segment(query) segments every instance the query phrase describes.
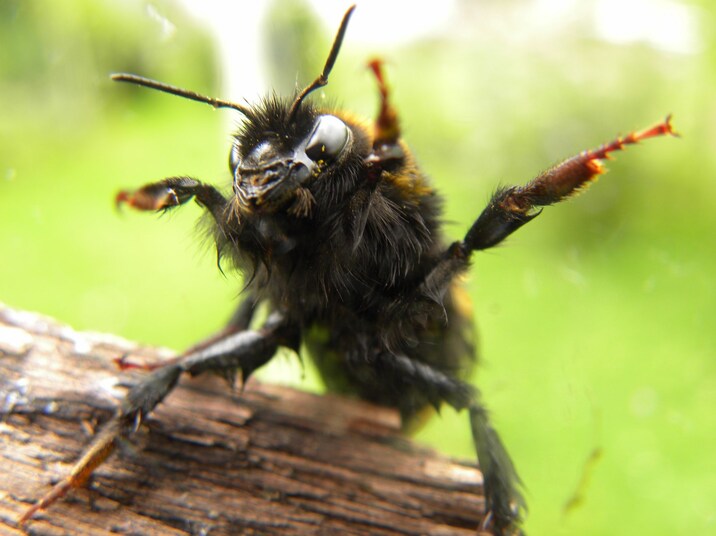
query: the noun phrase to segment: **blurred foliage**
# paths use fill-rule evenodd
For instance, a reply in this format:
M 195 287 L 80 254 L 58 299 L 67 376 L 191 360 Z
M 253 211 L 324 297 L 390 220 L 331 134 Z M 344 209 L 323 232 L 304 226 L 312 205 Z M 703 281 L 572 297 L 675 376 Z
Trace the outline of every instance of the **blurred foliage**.
M 330 48 L 332 36 L 326 33 L 315 16 L 304 3 L 293 0 L 276 0 L 271 3 L 268 17 L 272 24 L 266 24 L 264 42 L 266 63 L 271 86 L 278 94 L 290 94 L 298 88 L 302 88 L 309 84 L 322 69 L 325 59 L 325 51 Z
M 475 303 L 483 365 L 476 378 L 526 482 L 531 510 L 527 525 L 529 534 L 706 534 L 716 532 L 716 359 L 715 173 L 716 169 L 716 11 L 706 0 L 680 3 L 698 11 L 698 49 L 691 54 L 667 52 L 643 43 L 615 44 L 596 37 L 585 25 L 583 2 L 571 24 L 528 34 L 520 24 L 535 2 L 460 1 L 461 15 L 448 35 L 434 34 L 414 43 L 383 51 L 408 142 L 445 196 L 449 236 L 458 237 L 478 213 L 497 184 L 524 182 L 552 162 L 673 113 L 683 139 L 655 140 L 616 156 L 607 174 L 585 194 L 546 212 L 502 247 L 475 257 L 469 284 Z M 221 185 L 227 182 L 228 131 L 225 113 L 153 92 L 110 84 L 107 74 L 116 71 L 135 72 L 218 96 L 219 68 L 210 35 L 172 2 L 3 0 L 0 4 L 0 252 L 0 299 L 12 306 L 38 310 L 83 329 L 110 331 L 149 343 L 184 348 L 220 326 L 235 304 L 239 287 L 232 273 L 222 278 L 209 247 L 199 245 L 193 227 L 199 211 L 190 207 L 166 217 L 112 213 L 115 191 L 172 175 L 192 175 Z M 322 66 L 334 28 L 324 28 L 296 2 L 276 2 L 266 23 L 267 67 L 281 93 L 312 79 Z M 371 51 L 352 43 L 350 31 L 325 96 L 370 118 L 376 105 L 375 87 L 363 66 Z M 451 455 L 472 456 L 466 419 L 447 411 L 418 435 Z M 266 373 L 270 377 L 301 376 L 300 367 L 290 357 Z M 310 368 L 303 386 L 318 388 Z M 583 469 L 590 475 L 580 488 Z

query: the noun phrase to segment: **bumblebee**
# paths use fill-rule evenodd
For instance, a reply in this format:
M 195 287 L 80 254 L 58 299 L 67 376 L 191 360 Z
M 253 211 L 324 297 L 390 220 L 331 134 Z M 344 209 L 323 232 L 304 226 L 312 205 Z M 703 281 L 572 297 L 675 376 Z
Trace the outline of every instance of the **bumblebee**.
M 306 347 L 329 389 L 397 409 L 408 427 L 428 408 L 447 404 L 467 414 L 484 482 L 486 510 L 481 528 L 499 534 L 518 533 L 525 506 L 516 469 L 491 421 L 478 389 L 466 382 L 475 361 L 471 318 L 463 304 L 459 282 L 474 252 L 491 248 L 540 214 L 541 208 L 559 202 L 587 186 L 603 169 L 601 161 L 632 143 L 673 132 L 669 119 L 568 159 L 538 175 L 525 185 L 498 189 L 462 239 L 447 245 L 441 231 L 441 198 L 417 164 L 401 136 L 400 125 L 379 59 L 370 63 L 380 94 L 379 112 L 372 128 L 341 110 L 324 109 L 307 99 L 311 93 L 327 84 L 355 5 L 345 13 L 321 75 L 292 97 L 270 96 L 252 106 L 217 99 L 130 74 L 116 74 L 112 79 L 147 87 L 241 113 L 243 121 L 233 140 L 229 161 L 234 193 L 227 198 L 214 187 L 191 177 L 172 177 L 117 195 L 116 201 L 144 211 L 169 211 L 193 199 L 207 211 L 218 255 L 245 276 L 244 300 L 221 332 L 153 370 L 129 391 L 113 418 L 98 432 L 70 474 L 22 516 L 21 523 L 83 483 L 117 446 L 135 431 L 145 416 L 171 392 L 181 375 L 213 371 L 246 381 L 253 372 L 271 360 L 281 346 L 297 352 Z M 251 327 L 256 308 L 263 303 L 271 312 L 260 327 Z

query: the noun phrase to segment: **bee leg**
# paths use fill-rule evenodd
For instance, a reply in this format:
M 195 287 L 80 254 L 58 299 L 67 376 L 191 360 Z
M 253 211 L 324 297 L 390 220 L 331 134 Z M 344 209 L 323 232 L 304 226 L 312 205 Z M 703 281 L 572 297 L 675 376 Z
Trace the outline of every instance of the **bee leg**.
M 119 192 L 114 200 L 118 209 L 122 204 L 126 204 L 138 210 L 145 211 L 163 211 L 184 204 L 193 198 L 201 205 L 208 209 L 217 221 L 221 221 L 228 202 L 216 188 L 189 177 L 170 177 L 157 182 L 147 184 L 135 191 L 124 190 Z
M 467 268 L 472 252 L 487 249 L 497 245 L 522 226 L 541 214 L 540 208 L 564 200 L 586 188 L 598 175 L 606 172 L 601 161 L 610 158 L 610 153 L 645 139 L 662 135 L 676 135 L 669 115 L 664 121 L 646 129 L 630 133 L 598 148 L 584 151 L 545 171 L 525 185 L 499 189 L 466 234 L 464 239 L 451 244 L 419 287 L 417 296 L 428 296 L 436 300 L 444 293 L 452 279 Z
M 181 361 L 182 370 L 194 376 L 207 371 L 220 372 L 226 370 L 241 370 L 243 382 L 247 380 L 253 372 L 268 362 L 273 357 L 279 345 L 297 351 L 300 343 L 300 335 L 298 329 L 288 323 L 280 313 L 273 312 L 259 330 L 247 330 L 232 334 L 212 344 L 208 347 L 186 356 Z
M 561 201 L 583 190 L 599 175 L 605 172 L 602 161 L 610 158 L 612 152 L 625 149 L 627 145 L 635 144 L 642 140 L 663 135 L 676 135 L 671 124 L 671 118 L 669 115 L 665 120 L 653 126 L 616 139 L 598 148 L 584 151 L 543 172 L 529 183 L 520 187 L 511 187 L 498 190 L 465 237 L 462 248 L 467 252 L 486 249 L 495 246 L 512 233 L 539 214 L 538 207 L 544 207 Z
M 173 389 L 182 373 L 188 373 L 193 376 L 208 371 L 241 370 L 244 381 L 258 368 L 270 360 L 280 344 L 295 349 L 298 345 L 298 332 L 284 321 L 281 315 L 274 313 L 259 330 L 235 333 L 214 342 L 201 350 L 188 354 L 155 370 L 130 389 L 114 416 L 95 437 L 71 470 L 70 475 L 58 483 L 41 499 L 25 511 L 18 523 L 22 525 L 38 511 L 48 507 L 72 490 L 83 486 L 98 467 L 102 464 L 121 442 L 129 438 L 137 429 L 143 420 Z
M 432 405 L 437 406 L 444 401 L 457 410 L 468 409 L 472 434 L 481 471 L 483 475 L 486 504 L 486 512 L 482 528 L 492 530 L 499 535 L 519 534 L 519 524 L 521 520 L 521 513 L 526 507 L 524 499 L 518 488 L 521 483 L 518 474 L 497 432 L 491 424 L 487 411 L 480 401 L 480 394 L 477 389 L 426 364 L 403 355 L 397 355 L 390 353 L 382 353 L 378 361 L 384 372 L 395 375 L 397 379 L 418 385 Z
M 406 155 L 399 141 L 401 131 L 397 113 L 390 101 L 390 91 L 383 70 L 383 62 L 379 59 L 374 59 L 367 64 L 376 78 L 380 95 L 380 105 L 374 128 L 372 151 L 365 160 L 372 172 L 373 184 L 379 180 L 382 172 L 399 169 L 405 161 Z
M 487 411 L 476 396 L 468 407 L 472 435 L 484 481 L 487 511 L 481 528 L 486 529 L 494 526 L 496 534 L 520 534 L 518 527 L 521 520 L 521 512 L 526 510 L 526 503 L 518 487 L 521 481 L 512 461 L 497 432 L 490 423 Z

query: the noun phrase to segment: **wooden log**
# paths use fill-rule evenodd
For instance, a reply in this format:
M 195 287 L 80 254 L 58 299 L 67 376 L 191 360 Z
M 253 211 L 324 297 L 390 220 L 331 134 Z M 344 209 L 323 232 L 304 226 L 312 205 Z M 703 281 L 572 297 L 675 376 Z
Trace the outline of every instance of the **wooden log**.
M 119 400 L 143 373 L 118 370 L 113 360 L 124 353 L 151 362 L 172 357 L 170 351 L 147 348 L 112 335 L 77 332 L 51 319 L 0 306 L 0 534 L 147 534 L 395 534 L 474 535 L 483 515 L 482 476 L 474 464 L 452 460 L 411 443 L 400 434 L 398 415 L 391 410 L 333 396 L 319 396 L 250 380 L 243 393 L 232 392 L 218 377 L 187 378 L 148 418 L 131 442 L 97 470 L 87 489 L 77 490 L 37 515 L 21 529 L 15 524 L 20 515 L 66 474 L 95 430 L 112 415 Z

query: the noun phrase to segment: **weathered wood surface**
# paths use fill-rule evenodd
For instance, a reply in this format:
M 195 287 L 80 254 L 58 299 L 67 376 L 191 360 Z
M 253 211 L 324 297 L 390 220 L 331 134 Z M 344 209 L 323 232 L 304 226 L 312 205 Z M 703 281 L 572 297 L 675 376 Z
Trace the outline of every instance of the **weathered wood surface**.
M 360 402 L 310 394 L 251 381 L 241 396 L 230 391 L 225 382 L 207 375 L 197 379 L 187 378 L 148 419 L 129 445 L 98 469 L 88 489 L 78 490 L 34 517 L 23 529 L 29 534 L 399 534 L 474 535 L 484 509 L 480 472 L 471 464 L 451 460 L 410 443 L 400 433 L 396 413 Z M 0 307 L 0 534 L 22 534 L 15 522 L 22 512 L 65 475 L 96 427 L 110 417 L 119 399 L 142 373 L 118 371 L 112 359 L 129 351 L 134 359 L 155 360 L 171 356 L 170 352 L 144 348 L 113 336 L 79 332 L 39 315 Z

